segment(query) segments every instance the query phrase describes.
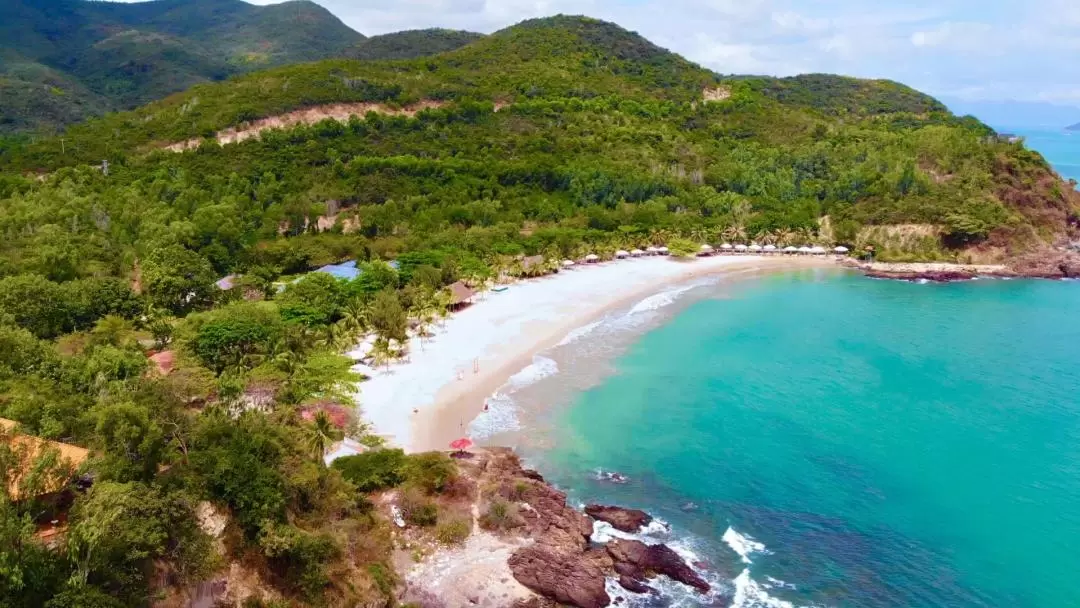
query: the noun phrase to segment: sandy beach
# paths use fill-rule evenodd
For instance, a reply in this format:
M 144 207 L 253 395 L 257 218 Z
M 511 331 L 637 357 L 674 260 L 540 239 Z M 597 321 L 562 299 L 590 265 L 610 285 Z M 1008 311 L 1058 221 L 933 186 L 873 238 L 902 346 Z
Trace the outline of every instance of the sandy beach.
M 484 400 L 530 363 L 534 355 L 555 345 L 573 330 L 598 319 L 608 310 L 702 277 L 737 271 L 769 271 L 833 265 L 832 259 L 746 256 L 717 256 L 688 260 L 654 257 L 616 261 L 577 267 L 550 276 L 513 283 L 506 291 L 478 295 L 473 305 L 449 317 L 443 326 L 434 328 L 435 336 L 421 342 L 416 337 L 411 341 L 409 360 L 377 370 L 372 378 L 358 385 L 357 398 L 363 419 L 371 424 L 373 432 L 386 438 L 390 444 L 412 451 L 446 449 L 449 441 L 467 434 L 468 423 L 483 410 Z

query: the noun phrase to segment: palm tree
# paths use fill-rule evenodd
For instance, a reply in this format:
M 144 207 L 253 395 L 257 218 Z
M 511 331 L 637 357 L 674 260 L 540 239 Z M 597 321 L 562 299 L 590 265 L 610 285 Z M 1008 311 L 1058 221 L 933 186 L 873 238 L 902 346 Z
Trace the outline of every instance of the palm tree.
M 373 367 L 377 367 L 384 364 L 388 372 L 390 364 L 394 359 L 390 349 L 388 341 L 383 338 L 378 338 L 375 342 L 370 352 Z
M 344 437 L 344 433 L 336 427 L 327 412 L 320 409 L 312 422 L 306 429 L 307 434 L 306 442 L 310 449 L 315 460 L 321 464 L 324 463 L 323 457 L 328 446 Z
M 794 232 L 787 228 L 781 228 L 776 231 L 776 245 L 790 245 L 795 237 L 796 236 Z

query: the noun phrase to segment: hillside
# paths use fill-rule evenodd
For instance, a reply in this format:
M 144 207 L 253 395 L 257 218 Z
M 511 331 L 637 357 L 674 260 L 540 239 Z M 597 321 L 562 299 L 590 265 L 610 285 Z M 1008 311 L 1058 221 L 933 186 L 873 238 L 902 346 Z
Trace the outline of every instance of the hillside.
M 364 38 L 315 3 L 299 0 L 262 7 L 235 0 L 160 0 L 132 4 L 71 0 L 11 0 L 0 6 L 0 84 L 15 97 L 4 97 L 0 107 L 0 133 L 70 124 L 104 111 L 135 107 L 202 82 L 221 80 L 233 74 L 278 65 L 337 56 Z M 45 113 L 26 109 L 36 99 L 45 99 Z M 77 103 L 66 100 L 73 98 L 85 100 Z
M 387 60 L 410 59 L 429 56 L 457 49 L 482 38 L 482 34 L 464 31 L 440 29 L 426 29 L 422 30 L 411 30 L 369 37 L 343 53 L 346 58 L 362 60 Z
M 0 606 L 141 606 L 150 596 L 174 607 L 219 587 L 261 597 L 244 605 L 387 606 L 406 601 L 404 575 L 435 546 L 460 546 L 476 527 L 505 531 L 545 511 L 536 498 L 550 495 L 517 467 L 503 485 L 468 480 L 447 456 L 377 449 L 328 468 L 323 455 L 346 435 L 376 448 L 381 442 L 352 419 L 357 375 L 346 351 L 371 335 L 371 365 L 387 365 L 452 306 L 454 287 L 542 270 L 562 260 L 664 244 L 692 255 L 702 243 L 745 242 L 873 249 L 878 261 L 937 261 L 1011 264 L 1080 237 L 1080 198 L 1039 155 L 899 84 L 820 75 L 789 79 L 722 78 L 609 22 L 562 16 L 522 23 L 439 55 L 394 61 L 331 60 L 272 68 L 194 87 L 157 102 L 70 127 L 61 137 L 4 140 L 0 158 L 0 417 L 18 422 L 18 432 L 88 448 L 91 491 L 71 487 L 72 505 L 44 499 L 33 481 L 79 478 L 71 471 L 22 476 L 13 493 L 10 474 L 23 459 L 0 426 Z M 510 565 L 519 580 L 535 582 L 546 557 L 529 549 Z M 172 29 L 152 32 L 165 57 L 174 40 L 191 35 L 178 2 Z M 35 524 L 67 526 L 52 548 L 35 540 Z M 348 260 L 351 280 L 309 271 Z M 597 598 L 604 598 L 605 569 L 587 579 Z M 633 584 L 658 569 L 640 561 Z M 98 50 L 125 52 L 123 35 Z M 526 266 L 525 256 L 543 256 L 544 264 Z M 566 513 L 554 489 L 548 502 Z M 126 12 L 117 4 L 93 9 Z

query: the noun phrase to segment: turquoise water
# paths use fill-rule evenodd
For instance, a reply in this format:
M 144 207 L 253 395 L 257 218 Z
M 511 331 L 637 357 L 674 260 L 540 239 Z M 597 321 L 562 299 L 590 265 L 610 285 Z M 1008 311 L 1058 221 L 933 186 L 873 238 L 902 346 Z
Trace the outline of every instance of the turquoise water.
M 553 441 L 525 451 L 526 457 L 578 501 L 604 501 L 644 508 L 672 523 L 669 541 L 691 549 L 708 564 L 714 581 L 725 581 L 727 595 L 715 605 L 767 606 L 800 605 L 878 607 L 982 606 L 1039 607 L 1080 606 L 1080 343 L 1080 282 L 980 281 L 941 285 L 875 281 L 843 272 L 779 275 L 734 286 L 708 287 L 669 320 L 634 339 L 603 380 L 550 411 Z M 627 474 L 632 482 L 618 485 L 592 479 L 595 468 Z M 753 538 L 765 548 L 745 552 L 749 565 L 733 550 Z M 670 605 L 671 596 L 648 605 Z
M 1055 168 L 1063 177 L 1075 179 L 1080 181 L 1080 131 L 1017 129 L 1002 128 L 998 131 L 1024 136 L 1027 147 L 1040 152 Z

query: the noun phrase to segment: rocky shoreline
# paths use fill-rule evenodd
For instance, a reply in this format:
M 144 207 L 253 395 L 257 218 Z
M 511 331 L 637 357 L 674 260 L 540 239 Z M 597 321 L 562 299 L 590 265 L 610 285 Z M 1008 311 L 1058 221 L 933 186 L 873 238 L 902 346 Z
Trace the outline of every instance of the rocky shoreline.
M 899 263 L 846 261 L 844 265 L 860 270 L 869 278 L 909 281 L 947 282 L 972 280 L 978 278 L 1038 278 L 1054 280 L 1080 278 L 1080 252 L 1068 251 L 1055 251 L 1030 255 L 1011 260 L 1009 264 L 989 265 L 945 263 Z
M 593 532 L 600 521 L 629 536 L 652 523 L 653 517 L 643 511 L 607 505 L 587 505 L 583 512 L 566 504 L 566 494 L 551 486 L 537 472 L 523 468 L 517 455 L 508 448 L 492 448 L 479 451 L 460 465 L 461 471 L 476 484 L 475 513 L 490 512 L 491 504 L 511 505 L 516 517 L 497 526 L 485 525 L 483 516 L 478 518 L 480 529 L 473 536 L 493 535 L 501 543 L 514 547 L 504 562 L 514 580 L 535 595 L 530 598 L 471 597 L 469 604 L 510 608 L 545 608 L 553 606 L 574 606 L 580 608 L 599 608 L 627 603 L 632 594 L 658 594 L 655 583 L 658 577 L 665 577 L 683 584 L 699 593 L 702 605 L 729 605 L 731 597 L 723 597 L 704 579 L 704 565 L 687 563 L 675 550 L 664 544 L 650 544 L 630 538 L 596 538 Z M 416 582 L 401 598 L 428 607 L 425 602 L 416 602 L 417 598 L 446 597 L 446 590 L 438 588 L 422 573 L 407 578 Z M 458 552 L 454 557 L 458 561 L 483 560 L 483 555 L 463 555 Z

